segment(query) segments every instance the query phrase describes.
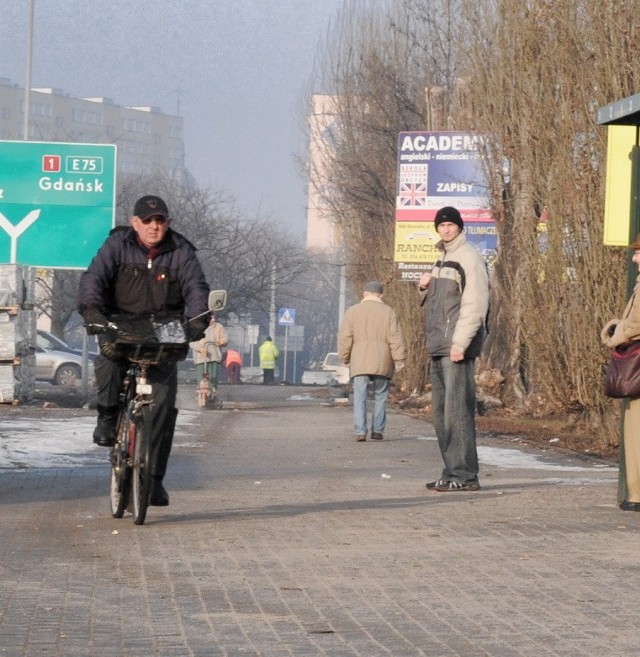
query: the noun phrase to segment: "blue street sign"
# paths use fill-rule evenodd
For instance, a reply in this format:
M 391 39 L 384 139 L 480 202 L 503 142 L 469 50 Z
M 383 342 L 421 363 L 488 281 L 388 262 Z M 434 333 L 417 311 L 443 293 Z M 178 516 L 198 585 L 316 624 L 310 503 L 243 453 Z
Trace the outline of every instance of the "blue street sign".
M 281 326 L 291 326 L 295 325 L 295 317 L 296 311 L 292 308 L 280 308 L 278 312 L 278 324 Z

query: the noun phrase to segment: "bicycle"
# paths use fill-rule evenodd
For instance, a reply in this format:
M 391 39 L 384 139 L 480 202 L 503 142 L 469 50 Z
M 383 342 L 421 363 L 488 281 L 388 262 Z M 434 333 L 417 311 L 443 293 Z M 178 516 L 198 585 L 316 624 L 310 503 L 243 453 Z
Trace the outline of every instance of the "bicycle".
M 151 428 L 150 407 L 153 403 L 153 385 L 147 381 L 148 368 L 166 359 L 181 360 L 185 358 L 189 349 L 186 332 L 187 323 L 210 312 L 218 312 L 226 308 L 227 290 L 216 290 L 209 293 L 208 310 L 183 324 L 178 318 L 156 324 L 152 319 L 138 320 L 146 328 L 141 331 L 132 326 L 132 318 L 115 319 L 124 325 L 111 321 L 104 325 L 89 325 L 105 333 L 110 332 L 110 338 L 101 344 L 102 353 L 108 357 L 125 359 L 130 364 L 124 377 L 119 403 L 115 443 L 110 449 L 110 502 L 112 517 L 121 519 L 127 510 L 131 512 L 136 526 L 144 523 L 149 504 L 153 478 L 150 471 Z
M 178 319 L 166 323 L 153 325 L 154 334 L 137 334 L 120 328 L 117 323 L 110 322 L 107 328 L 113 332 L 114 339 L 109 342 L 113 356 L 126 359 L 130 365 L 124 377 L 120 399 L 115 442 L 110 451 L 111 474 L 110 487 L 111 514 L 115 518 L 121 518 L 126 510 L 131 511 L 135 525 L 141 525 L 145 521 L 153 481 L 150 470 L 151 426 L 150 407 L 153 403 L 153 385 L 147 381 L 148 368 L 166 360 L 181 360 L 186 356 L 189 348 L 183 326 Z

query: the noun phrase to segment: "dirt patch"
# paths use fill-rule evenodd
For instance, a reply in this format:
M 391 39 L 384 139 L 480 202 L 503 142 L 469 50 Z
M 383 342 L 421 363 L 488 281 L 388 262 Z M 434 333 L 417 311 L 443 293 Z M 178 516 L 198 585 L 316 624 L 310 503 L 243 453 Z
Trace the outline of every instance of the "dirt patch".
M 42 384 L 37 386 L 31 399 L 23 405 L 31 407 L 68 408 L 85 408 L 96 409 L 96 391 L 92 388 L 85 396 L 81 388 L 67 386 Z
M 573 424 L 571 416 L 563 417 L 541 418 L 519 417 L 491 413 L 491 414 L 477 417 L 476 426 L 480 432 L 491 435 L 516 436 L 525 442 L 541 447 L 547 448 L 551 447 L 589 455 L 613 461 L 617 460 L 618 445 L 608 444 L 603 444 L 587 429 Z

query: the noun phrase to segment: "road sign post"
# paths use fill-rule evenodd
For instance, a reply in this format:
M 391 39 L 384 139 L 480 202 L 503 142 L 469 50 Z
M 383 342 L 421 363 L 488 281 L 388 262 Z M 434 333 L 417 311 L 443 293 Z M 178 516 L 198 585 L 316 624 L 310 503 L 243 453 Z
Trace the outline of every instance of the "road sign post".
M 0 141 L 0 262 L 48 268 L 85 269 L 115 223 L 115 173 L 116 145 L 39 142 Z
M 287 361 L 288 339 L 288 332 L 289 326 L 295 326 L 295 317 L 296 311 L 292 308 L 280 308 L 278 314 L 278 324 L 285 327 L 284 363 L 283 381 L 286 381 L 287 377 Z

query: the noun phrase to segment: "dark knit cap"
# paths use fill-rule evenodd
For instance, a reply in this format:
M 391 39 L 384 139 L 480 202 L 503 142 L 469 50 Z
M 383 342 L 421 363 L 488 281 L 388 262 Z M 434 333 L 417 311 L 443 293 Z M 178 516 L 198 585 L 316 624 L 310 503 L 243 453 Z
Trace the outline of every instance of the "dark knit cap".
M 459 211 L 455 208 L 451 206 L 446 206 L 437 211 L 434 222 L 436 230 L 440 224 L 444 222 L 450 222 L 455 224 L 462 230 L 465 226 Z

